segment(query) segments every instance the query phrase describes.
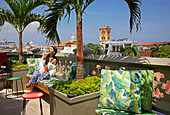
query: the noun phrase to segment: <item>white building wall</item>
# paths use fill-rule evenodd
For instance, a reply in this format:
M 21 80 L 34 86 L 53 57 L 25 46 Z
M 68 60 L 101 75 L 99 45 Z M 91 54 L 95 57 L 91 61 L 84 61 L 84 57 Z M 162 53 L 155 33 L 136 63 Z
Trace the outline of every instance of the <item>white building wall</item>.
M 59 52 L 61 53 L 69 53 L 74 54 L 73 50 L 77 48 L 77 45 L 72 44 L 71 47 L 69 47 L 65 46 L 64 49 Z
M 123 55 L 119 52 L 120 50 L 120 47 L 126 47 L 124 46 L 128 44 L 132 46 L 135 44 L 133 40 L 128 40 L 130 41 L 110 41 L 104 42 L 103 47 L 104 45 L 104 50 L 106 50 L 106 44 L 107 44 L 110 46 L 107 48 L 108 50 L 106 55 L 112 55 L 121 56 Z M 114 50 L 113 47 L 115 47 L 115 51 L 116 52 L 111 52 Z M 118 49 L 119 51 L 117 51 Z

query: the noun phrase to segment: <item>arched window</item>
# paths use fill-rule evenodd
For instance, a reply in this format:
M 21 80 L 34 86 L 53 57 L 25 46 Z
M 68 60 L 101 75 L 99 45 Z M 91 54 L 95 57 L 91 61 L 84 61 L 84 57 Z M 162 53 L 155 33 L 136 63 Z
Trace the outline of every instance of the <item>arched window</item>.
M 105 38 L 106 37 L 102 36 L 102 40 L 105 40 Z
M 106 31 L 102 30 L 102 34 L 105 34 L 105 32 Z

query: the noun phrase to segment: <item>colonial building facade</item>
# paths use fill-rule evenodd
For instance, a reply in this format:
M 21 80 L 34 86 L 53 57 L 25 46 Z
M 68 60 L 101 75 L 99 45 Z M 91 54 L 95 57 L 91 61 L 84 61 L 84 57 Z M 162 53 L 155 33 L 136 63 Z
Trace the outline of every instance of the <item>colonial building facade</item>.
M 120 48 L 123 47 L 124 49 L 125 45 L 131 45 L 131 46 L 135 45 L 134 40 L 129 40 L 125 39 L 123 40 L 113 40 L 107 41 L 103 43 L 104 49 L 104 53 L 107 55 L 111 55 L 122 56 L 122 53 L 120 53 Z

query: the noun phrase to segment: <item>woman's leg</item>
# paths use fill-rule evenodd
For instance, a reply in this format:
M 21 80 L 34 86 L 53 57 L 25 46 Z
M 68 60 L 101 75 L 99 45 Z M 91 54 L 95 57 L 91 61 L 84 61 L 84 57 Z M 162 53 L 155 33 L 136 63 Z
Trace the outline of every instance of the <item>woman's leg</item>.
M 33 74 L 29 82 L 25 85 L 27 88 L 30 87 L 31 84 L 35 84 L 39 76 L 41 76 L 41 73 L 40 75 L 39 70 L 36 70 Z
M 34 92 L 33 91 L 35 84 L 32 84 L 31 82 L 30 87 L 30 92 Z

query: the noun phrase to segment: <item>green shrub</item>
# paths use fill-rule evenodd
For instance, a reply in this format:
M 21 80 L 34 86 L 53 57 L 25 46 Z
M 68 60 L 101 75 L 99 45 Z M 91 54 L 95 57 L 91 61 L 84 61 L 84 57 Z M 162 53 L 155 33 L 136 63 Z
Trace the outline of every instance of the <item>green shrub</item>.
M 16 65 L 14 64 L 13 63 L 12 68 L 27 68 L 29 66 L 26 64 L 20 65 Z
M 60 81 L 53 84 L 55 85 L 51 86 L 56 90 L 63 93 L 68 94 L 73 93 L 71 94 L 75 94 L 75 96 L 83 95 L 88 94 L 99 91 L 100 90 L 101 78 L 100 78 L 96 76 L 90 76 L 89 74 L 89 76 L 84 79 L 85 80 L 77 81 L 72 80 L 68 81 Z
M 9 68 L 27 68 L 27 65 L 24 61 L 23 65 L 19 65 L 19 56 L 17 55 L 13 57 L 9 57 L 8 60 L 8 64 Z M 27 60 L 24 58 L 23 56 L 23 60 Z

